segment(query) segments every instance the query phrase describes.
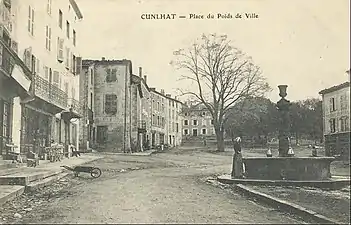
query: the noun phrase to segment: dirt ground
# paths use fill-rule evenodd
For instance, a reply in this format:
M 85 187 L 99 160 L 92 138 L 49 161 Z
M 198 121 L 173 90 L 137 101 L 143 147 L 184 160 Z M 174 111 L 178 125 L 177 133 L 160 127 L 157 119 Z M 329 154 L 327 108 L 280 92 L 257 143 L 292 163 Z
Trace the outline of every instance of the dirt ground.
M 303 223 L 296 217 L 257 203 L 237 194 L 206 182 L 207 177 L 230 172 L 231 166 L 231 157 L 183 149 L 179 149 L 163 153 L 146 156 L 134 156 L 108 155 L 92 164 L 101 168 L 103 175 L 97 179 L 90 178 L 88 174 L 83 174 L 78 177 L 70 175 L 37 192 L 25 194 L 3 206 L 0 212 L 0 222 L 5 223 L 102 223 L 235 223 L 269 223 L 276 224 Z
M 250 186 L 250 187 L 259 191 L 299 205 L 301 205 L 318 213 L 338 221 L 342 224 L 350 224 L 350 186 L 347 187 L 340 190 L 327 191 L 316 188 L 310 188 L 306 187 L 302 188 L 296 187 L 288 187 Z

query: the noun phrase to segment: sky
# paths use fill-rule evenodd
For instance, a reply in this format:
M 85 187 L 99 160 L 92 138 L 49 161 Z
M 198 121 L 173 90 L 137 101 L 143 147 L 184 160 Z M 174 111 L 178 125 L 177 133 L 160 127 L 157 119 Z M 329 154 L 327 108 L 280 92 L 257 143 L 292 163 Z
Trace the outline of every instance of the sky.
M 256 65 L 260 66 L 272 89 L 272 93 L 267 93 L 267 97 L 274 101 L 279 99 L 277 85 L 288 84 L 288 94 L 287 99 L 294 101 L 319 96 L 318 91 L 339 84 L 349 79 L 345 72 L 350 68 L 350 27 L 349 0 L 293 0 L 143 0 L 76 0 L 82 12 L 84 17 L 78 30 L 78 47 L 82 57 L 92 59 L 130 59 L 133 64 L 133 73 L 138 75 L 138 67 L 142 67 L 149 86 L 154 87 L 158 90 L 163 89 L 174 96 L 177 88 L 185 84 L 178 81 L 182 73 L 169 64 L 174 59 L 173 52 L 180 48 L 187 48 L 193 41 L 204 33 L 226 34 L 234 46 L 239 48 L 254 60 Z M 191 13 L 204 15 L 222 13 L 229 13 L 234 16 L 238 13 L 257 13 L 258 19 L 179 19 L 171 20 L 141 20 L 142 13 L 173 13 L 187 16 Z

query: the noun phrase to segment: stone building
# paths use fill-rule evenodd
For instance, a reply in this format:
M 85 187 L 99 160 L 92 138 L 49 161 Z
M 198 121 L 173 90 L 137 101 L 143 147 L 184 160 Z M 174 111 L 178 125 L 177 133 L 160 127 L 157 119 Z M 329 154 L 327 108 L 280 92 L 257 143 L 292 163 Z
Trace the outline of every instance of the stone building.
M 323 123 L 323 130 L 325 142 L 326 155 L 331 156 L 336 155 L 340 155 L 344 157 L 349 158 L 350 150 L 350 71 L 347 71 L 349 77 L 348 81 L 343 83 L 323 90 L 318 93 L 322 95 Z
M 138 151 L 142 151 L 150 147 L 151 127 L 151 94 L 149 88 L 147 84 L 147 76 L 142 76 L 142 69 L 140 66 L 139 71 L 139 76 L 132 75 L 131 97 L 132 101 L 132 139 L 131 139 L 133 150 Z
M 182 116 L 183 103 L 176 98 L 172 98 L 170 94 L 166 94 L 166 135 L 166 143 L 170 146 L 174 147 L 182 144 L 182 128 L 183 114 Z
M 86 97 L 81 99 L 85 101 L 84 105 L 88 106 L 88 112 L 90 103 L 94 104 L 91 109 L 93 113 L 91 120 L 86 113 L 86 119 L 84 128 L 85 134 L 90 133 L 90 138 L 97 149 L 103 149 L 111 151 L 129 151 L 131 148 L 131 89 L 132 64 L 130 60 L 107 60 L 103 58 L 100 60 L 83 60 L 84 69 L 81 75 L 81 83 L 87 82 L 83 80 L 90 80 L 94 85 L 83 86 L 81 92 L 86 92 Z M 80 142 L 83 143 L 89 140 L 81 135 Z M 93 80 L 86 75 L 93 74 Z
M 201 139 L 215 136 L 215 131 L 213 125 L 213 121 L 212 116 L 210 113 L 203 104 L 193 104 L 189 102 L 183 107 L 182 113 L 184 117 L 183 120 L 183 139 L 189 139 L 189 137 L 192 137 L 196 139 Z
M 16 109 L 12 106 L 23 98 L 29 97 L 29 88 L 33 77 L 32 72 L 23 62 L 18 53 L 18 41 L 14 36 L 14 32 L 12 28 L 16 22 L 12 17 L 13 6 L 12 6 L 11 1 L 0 0 L 0 13 L 2 16 L 0 22 L 0 155 L 3 155 L 5 159 L 8 151 L 9 150 L 6 145 L 15 142 L 18 146 L 20 143 L 20 130 L 13 131 L 13 127 L 17 127 L 20 126 L 20 113 L 17 106 Z M 15 150 L 19 152 L 19 149 Z
M 1 1 L 2 16 L 5 11 L 11 16 L 11 40 L 11 46 L 23 62 L 27 69 L 22 69 L 32 74 L 29 88 L 25 85 L 30 96 L 20 96 L 13 99 L 13 119 L 11 134 L 11 143 L 21 147 L 15 150 L 25 154 L 28 150 L 32 150 L 40 155 L 45 147 L 53 140 L 66 146 L 66 152 L 70 143 L 78 147 L 79 119 L 81 115 L 78 90 L 79 86 L 79 72 L 81 63 L 77 47 L 79 43 L 77 29 L 83 17 L 81 11 L 74 0 L 53 1 L 49 0 L 44 2 L 33 0 L 13 0 L 11 1 Z M 9 4 L 8 11 L 2 5 Z M 26 79 L 16 77 L 26 83 Z
M 89 60 L 82 61 L 82 68 L 80 76 L 80 101 L 82 105 L 83 110 L 82 117 L 80 124 L 79 143 L 82 148 L 89 150 L 93 148 L 96 143 L 96 125 L 94 121 L 94 110 L 95 112 L 94 101 L 95 92 L 94 85 L 95 65 L 93 61 Z

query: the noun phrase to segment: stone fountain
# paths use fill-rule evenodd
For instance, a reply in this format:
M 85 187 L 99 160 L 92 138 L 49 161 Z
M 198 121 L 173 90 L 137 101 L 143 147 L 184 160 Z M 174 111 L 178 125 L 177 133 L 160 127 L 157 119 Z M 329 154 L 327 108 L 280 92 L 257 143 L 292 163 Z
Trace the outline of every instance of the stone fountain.
M 242 161 L 245 169 L 244 178 L 237 178 L 226 175 L 218 177 L 218 181 L 225 183 L 242 183 L 265 184 L 278 184 L 308 186 L 317 186 L 324 187 L 332 185 L 334 188 L 335 184 L 348 185 L 351 179 L 336 179 L 331 176 L 330 166 L 335 157 L 316 157 L 311 155 L 310 157 L 298 157 L 291 153 L 292 150 L 290 144 L 290 125 L 289 110 L 291 105 L 290 101 L 286 99 L 287 93 L 287 85 L 279 85 L 279 96 L 282 98 L 277 102 L 276 107 L 279 112 L 280 117 L 279 132 L 279 143 L 278 150 L 279 154 L 276 156 L 268 157 L 264 156 L 260 157 L 243 157 Z

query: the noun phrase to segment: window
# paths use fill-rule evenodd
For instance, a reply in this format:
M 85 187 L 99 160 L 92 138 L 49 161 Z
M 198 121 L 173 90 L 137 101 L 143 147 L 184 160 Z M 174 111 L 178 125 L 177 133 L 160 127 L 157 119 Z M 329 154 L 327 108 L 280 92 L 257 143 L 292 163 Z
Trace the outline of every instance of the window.
M 117 69 L 112 69 L 108 68 L 106 71 L 106 82 L 115 82 L 117 79 Z
M 202 134 L 205 135 L 206 135 L 206 129 L 202 129 Z
M 51 51 L 51 28 L 48 26 L 46 26 L 46 49 L 49 51 Z
M 346 110 L 347 108 L 347 102 L 348 104 L 347 100 L 348 102 L 347 97 L 347 95 L 344 95 L 340 96 L 340 107 L 342 111 Z
M 44 66 L 44 71 L 45 79 L 48 80 L 49 76 L 49 68 L 46 66 Z
M 347 117 L 344 117 L 340 118 L 340 131 L 343 132 L 348 131 L 349 129 L 349 123 L 348 125 L 349 118 Z
M 188 129 L 184 129 L 184 135 L 188 135 L 189 133 Z
M 211 120 L 211 125 L 215 124 L 214 123 L 214 120 Z
M 197 120 L 193 120 L 193 125 L 196 126 L 197 124 Z
M 336 110 L 335 98 L 330 98 L 330 112 L 332 112 Z
M 72 68 L 71 69 L 73 74 L 76 74 L 76 56 L 72 54 Z
M 31 57 L 31 69 L 32 73 L 36 72 L 36 58 L 33 54 Z
M 51 8 L 52 4 L 52 0 L 47 0 L 47 12 L 50 16 L 52 11 L 51 10 L 52 6 Z
M 59 10 L 59 26 L 62 30 L 63 26 L 63 14 L 61 10 Z
M 75 99 L 75 88 L 73 86 L 71 90 L 72 98 Z
M 57 55 L 58 53 L 57 57 L 58 56 L 57 58 L 59 62 L 63 62 L 64 58 L 64 39 L 59 37 L 58 38 L 58 50 Z
M 76 46 L 76 32 L 77 31 L 73 30 L 73 45 Z
M 202 112 L 202 116 L 205 116 L 206 114 L 206 112 Z
M 152 124 L 155 125 L 156 125 L 156 117 L 154 113 L 152 116 Z
M 160 116 L 157 116 L 157 126 L 160 126 Z
M 28 18 L 28 31 L 33 37 L 34 35 L 34 9 L 30 6 L 29 5 Z
M 336 131 L 336 120 L 334 117 L 332 120 L 331 118 L 329 122 L 330 126 L 330 131 L 331 133 L 335 133 Z
M 69 90 L 68 83 L 69 82 L 65 82 L 64 85 L 65 93 L 68 94 L 68 88 Z
M 90 93 L 90 109 L 93 109 L 93 93 Z
M 67 46 L 66 48 L 66 59 L 65 66 L 68 70 L 69 68 L 70 54 L 70 50 Z
M 160 111 L 160 102 L 157 102 L 157 110 Z
M 70 38 L 70 24 L 67 20 L 66 22 L 66 32 L 67 38 Z
M 60 85 L 60 75 L 58 71 L 54 71 L 53 74 L 53 85 L 57 87 L 61 86 Z
M 94 75 L 93 71 L 94 73 L 93 69 L 90 69 L 90 77 L 91 85 L 95 84 L 94 83 Z
M 188 116 L 188 113 L 185 113 L 185 116 Z
M 179 130 L 179 125 L 180 124 L 176 123 L 176 131 L 178 134 Z
M 188 120 L 184 120 L 184 125 L 188 125 Z
M 2 132 L 2 136 L 6 138 L 9 138 L 10 134 L 10 107 L 9 103 L 5 102 L 3 102 L 3 111 Z
M 108 94 L 106 95 L 105 96 L 105 112 L 106 114 L 110 114 L 115 115 L 117 112 L 117 95 L 113 94 Z

